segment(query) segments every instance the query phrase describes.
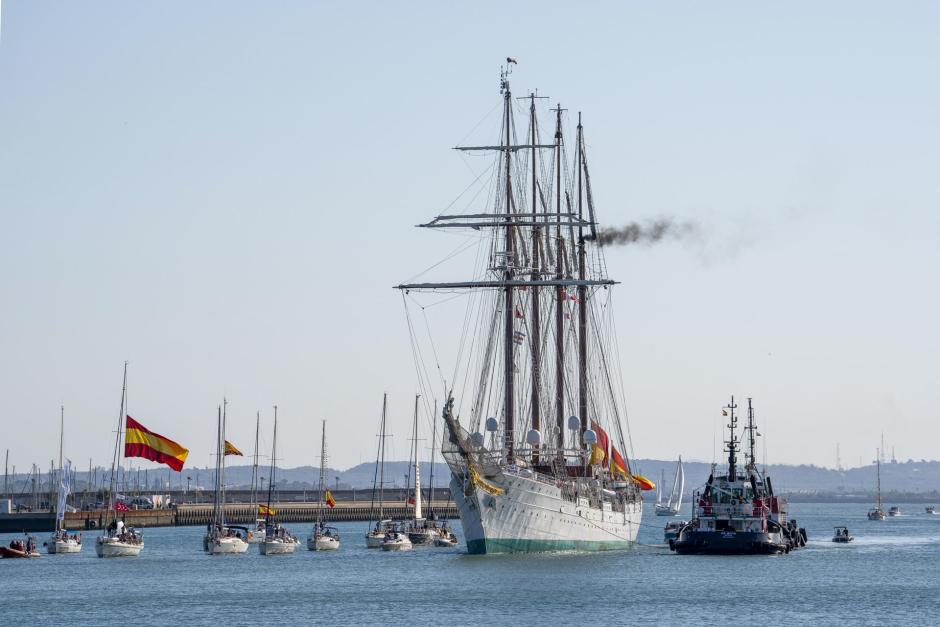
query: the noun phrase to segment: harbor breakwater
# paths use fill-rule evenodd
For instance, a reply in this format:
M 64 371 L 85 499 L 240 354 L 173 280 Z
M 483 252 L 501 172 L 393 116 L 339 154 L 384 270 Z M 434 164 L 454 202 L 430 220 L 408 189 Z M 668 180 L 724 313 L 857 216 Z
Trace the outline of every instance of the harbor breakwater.
M 207 525 L 212 521 L 213 509 L 212 504 L 182 504 L 169 509 L 132 510 L 118 513 L 127 525 L 141 528 L 152 527 Z M 55 514 L 49 512 L 0 514 L 0 533 L 35 532 L 53 531 Z M 334 508 L 323 507 L 323 518 L 327 521 L 368 521 L 378 512 L 379 504 L 373 505 L 369 502 L 339 501 Z M 302 523 L 315 521 L 321 506 L 317 503 L 303 503 L 291 502 L 271 504 L 277 515 L 277 521 L 285 523 Z M 108 522 L 108 512 L 103 510 L 69 512 L 65 516 L 65 527 L 70 530 L 88 530 L 99 529 Z M 232 524 L 250 525 L 258 518 L 254 505 L 237 503 L 226 505 L 226 520 Z M 383 517 L 393 519 L 404 519 L 413 516 L 414 507 L 398 501 L 388 501 L 382 504 Z M 425 504 L 425 512 L 434 512 L 440 518 L 457 518 L 457 512 L 454 503 L 441 500 Z

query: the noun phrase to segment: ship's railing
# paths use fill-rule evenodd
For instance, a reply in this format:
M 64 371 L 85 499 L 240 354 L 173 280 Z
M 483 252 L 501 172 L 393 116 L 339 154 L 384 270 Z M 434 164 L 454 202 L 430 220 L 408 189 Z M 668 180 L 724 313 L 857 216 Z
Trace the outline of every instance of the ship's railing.
M 700 517 L 705 516 L 753 517 L 760 517 L 763 510 L 763 515 L 767 515 L 771 512 L 767 506 L 756 507 L 749 503 L 733 504 L 717 503 L 715 504 L 696 507 L 696 515 Z

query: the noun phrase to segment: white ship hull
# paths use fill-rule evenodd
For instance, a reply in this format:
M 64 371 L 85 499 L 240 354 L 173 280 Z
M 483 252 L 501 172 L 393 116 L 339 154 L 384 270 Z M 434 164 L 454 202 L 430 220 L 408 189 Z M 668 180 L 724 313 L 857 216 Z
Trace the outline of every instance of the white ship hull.
M 205 541 L 205 549 L 208 554 L 213 555 L 221 555 L 242 554 L 248 551 L 249 543 L 240 538 L 232 537 L 214 539 L 208 538 Z
M 73 540 L 59 540 L 51 540 L 46 543 L 47 552 L 51 554 L 78 553 L 82 550 L 82 545 L 80 542 Z
M 370 532 L 365 535 L 366 543 L 368 548 L 381 548 L 383 542 L 385 538 L 385 532 L 383 531 L 381 532 Z
M 454 474 L 451 483 L 451 493 L 458 508 L 468 550 L 470 554 L 559 551 L 569 550 L 594 551 L 624 549 L 633 545 L 636 540 L 642 515 L 642 502 L 626 502 L 624 512 L 592 507 L 583 499 L 578 503 L 563 499 L 558 487 L 525 476 L 503 474 L 497 486 L 504 491 L 495 496 L 479 489 L 472 490 L 469 496 L 465 495 L 463 482 Z
M 314 551 L 335 550 L 339 548 L 340 543 L 337 538 L 326 536 L 319 536 L 311 535 L 307 540 L 307 546 L 308 550 Z
M 131 543 L 123 542 L 115 538 L 100 536 L 96 542 L 96 552 L 98 557 L 106 558 L 109 557 L 135 557 L 139 555 L 144 546 L 144 542 L 136 543 Z
M 260 554 L 264 555 L 293 554 L 299 542 L 294 541 L 285 541 L 278 539 L 274 539 L 272 540 L 266 540 L 258 544 L 259 548 Z

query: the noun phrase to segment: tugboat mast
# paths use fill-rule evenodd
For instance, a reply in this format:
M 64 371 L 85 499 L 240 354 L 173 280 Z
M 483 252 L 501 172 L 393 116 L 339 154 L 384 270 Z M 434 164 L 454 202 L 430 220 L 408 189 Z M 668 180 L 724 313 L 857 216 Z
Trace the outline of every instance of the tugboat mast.
M 729 454 L 728 459 L 729 468 L 728 473 L 728 480 L 733 482 L 736 478 L 736 467 L 737 439 L 735 433 L 737 422 L 737 418 L 735 414 L 735 410 L 737 406 L 734 402 L 734 398 L 732 395 L 730 403 L 726 406 L 730 413 L 730 417 L 728 426 L 730 434 L 729 440 L 726 442 L 727 446 L 727 450 Z
M 747 468 L 752 471 L 756 469 L 755 444 L 756 440 L 755 439 L 756 427 L 754 414 L 754 410 L 752 404 L 752 398 L 748 396 L 748 421 L 745 429 L 748 431 L 749 447 L 749 454 L 747 462 Z

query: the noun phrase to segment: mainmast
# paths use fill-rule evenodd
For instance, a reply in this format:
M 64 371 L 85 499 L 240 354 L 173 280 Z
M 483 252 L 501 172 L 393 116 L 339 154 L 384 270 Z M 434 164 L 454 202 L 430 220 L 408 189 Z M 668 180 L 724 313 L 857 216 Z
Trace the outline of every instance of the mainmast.
M 108 503 L 109 516 L 116 520 L 116 512 L 114 508 L 115 504 L 114 494 L 116 470 L 120 459 L 120 441 L 126 406 L 127 370 L 127 361 L 124 361 L 124 368 L 121 398 L 121 407 L 117 426 L 115 446 L 110 477 Z
M 756 470 L 755 443 L 755 434 L 756 428 L 754 410 L 752 404 L 752 398 L 748 397 L 748 422 L 746 428 L 748 432 L 749 452 L 747 466 L 749 470 Z
M 258 494 L 258 472 L 259 450 L 260 418 L 260 411 L 256 411 L 256 435 L 254 447 L 251 489 L 251 497 L 252 503 L 255 507 L 257 516 Z
M 530 341 L 532 362 L 531 371 L 531 383 L 532 391 L 531 402 L 532 410 L 531 425 L 533 430 L 539 431 L 541 427 L 540 419 L 541 355 L 539 286 L 533 284 L 530 288 L 531 294 L 532 324 L 531 332 L 532 336 Z M 530 93 L 530 133 L 531 155 L 532 220 L 533 224 L 532 237 L 532 254 L 533 264 L 531 280 L 536 281 L 540 280 L 541 260 L 540 249 L 541 231 L 538 220 L 538 191 L 536 161 L 536 137 L 537 129 L 536 124 L 535 93 Z M 532 464 L 539 464 L 539 443 L 532 443 Z
M 728 477 L 729 481 L 736 481 L 736 465 L 737 439 L 735 433 L 737 422 L 737 418 L 735 414 L 735 410 L 737 406 L 734 402 L 734 398 L 732 395 L 730 403 L 726 406 L 730 413 L 729 423 L 728 425 L 730 433 L 729 439 L 726 443 L 729 456 L 728 461 L 729 466 Z
M 219 511 L 220 509 L 220 488 L 221 460 L 222 448 L 221 444 L 222 438 L 222 409 L 221 405 L 217 407 L 217 430 L 216 453 L 216 461 L 214 493 L 213 508 L 213 525 L 218 525 L 220 521 Z
M 556 299 L 555 308 L 555 371 L 556 375 L 555 388 L 555 403 L 556 423 L 558 434 L 558 452 L 560 458 L 564 456 L 564 431 L 565 427 L 564 406 L 564 337 L 563 308 L 566 295 L 563 285 L 556 285 L 555 292 Z M 556 225 L 555 244 L 556 280 L 560 282 L 563 278 L 563 258 L 564 248 L 562 234 L 562 211 L 561 207 L 562 191 L 561 185 L 562 149 L 562 127 L 561 116 L 562 110 L 559 103 L 556 109 L 555 153 L 556 187 Z
M 317 514 L 317 526 L 319 527 L 322 523 L 324 489 L 325 455 L 325 419 L 322 422 L 321 447 L 321 457 L 319 481 L 319 498 Z
M 267 522 L 270 523 L 272 519 L 271 510 L 271 506 L 272 494 L 276 479 L 276 445 L 277 423 L 277 413 L 278 405 L 273 405 L 274 415 L 274 420 L 272 446 L 271 469 L 268 486 L 267 507 L 265 517 Z
M 579 361 L 578 365 L 580 432 L 582 441 L 578 447 L 583 451 L 583 434 L 588 429 L 587 370 L 587 319 L 586 286 L 581 282 L 577 288 L 579 308 Z M 579 225 L 578 230 L 578 264 L 579 280 L 583 282 L 586 278 L 586 261 L 585 240 L 583 226 L 583 205 L 582 180 L 584 143 L 580 112 L 579 111 L 577 133 L 577 205 Z
M 504 401 L 505 423 L 504 439 L 508 463 L 514 460 L 514 304 L 514 287 L 508 284 L 504 288 Z M 513 280 L 514 249 L 512 224 L 513 220 L 511 172 L 511 94 L 508 77 L 510 71 L 508 67 L 502 72 L 501 89 L 504 96 L 505 184 L 505 213 L 506 227 L 505 231 L 504 280 L 508 282 Z

